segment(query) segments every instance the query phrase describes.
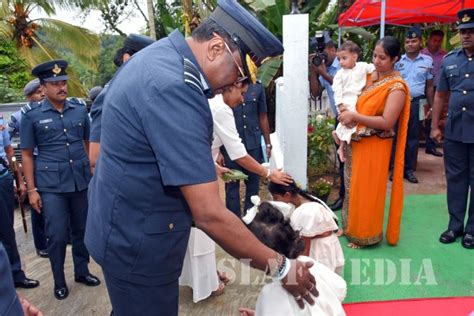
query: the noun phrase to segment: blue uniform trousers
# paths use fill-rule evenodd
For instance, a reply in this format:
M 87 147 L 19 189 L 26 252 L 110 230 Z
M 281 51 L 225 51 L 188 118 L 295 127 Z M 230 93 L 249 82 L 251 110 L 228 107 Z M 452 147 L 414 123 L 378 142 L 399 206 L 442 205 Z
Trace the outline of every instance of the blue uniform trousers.
M 14 223 L 14 196 L 13 177 L 9 175 L 0 179 L 0 240 L 3 244 L 7 252 L 14 282 L 20 282 L 25 279 L 25 275 L 21 267 L 21 262 L 15 238 Z
M 103 272 L 107 287 L 108 292 L 112 306 L 114 316 L 139 316 L 143 315 L 158 316 L 171 316 L 178 315 L 179 293 L 178 279 L 167 284 L 150 286 L 134 283 L 121 279 L 115 277 L 104 269 Z
M 12 279 L 10 265 L 7 254 L 1 242 L 0 243 L 0 297 L 0 315 L 19 316 L 23 316 L 24 314 L 16 292 L 14 287 L 14 283 Z
M 89 258 L 89 254 L 84 242 L 84 237 L 87 215 L 88 204 L 87 195 L 87 190 L 68 193 L 59 193 L 41 192 L 43 208 L 42 209 L 46 226 L 46 232 L 48 240 L 48 251 L 52 269 L 55 285 L 60 286 L 66 285 L 64 274 L 64 264 L 66 251 L 66 247 L 69 236 L 68 227 L 70 224 L 72 239 L 72 251 L 75 277 L 81 277 L 89 274 L 88 266 Z
M 46 250 L 47 248 L 47 244 L 45 228 L 45 222 L 43 214 L 41 213 L 36 212 L 33 208 L 30 208 L 31 219 L 32 227 L 32 231 L 35 248 L 38 250 Z
M 225 162 L 227 168 L 240 170 L 244 172 L 249 176 L 245 183 L 246 187 L 245 194 L 245 211 L 253 206 L 250 199 L 254 195 L 258 195 L 259 189 L 259 184 L 260 176 L 254 173 L 250 172 L 243 168 L 235 162 L 231 160 L 225 151 L 223 151 Z M 225 184 L 226 200 L 226 207 L 230 210 L 240 218 L 241 217 L 240 194 L 240 182 L 231 182 Z M 254 158 L 257 162 L 261 163 L 263 160 L 263 154 L 261 148 L 255 148 L 257 149 L 247 150 L 248 154 Z
M 419 101 L 423 97 L 419 97 L 412 99 L 410 107 L 410 115 L 408 124 L 406 144 L 405 153 L 405 163 L 404 167 L 405 173 L 413 172 L 416 166 L 415 166 L 419 141 L 420 133 L 420 126 L 421 126 L 419 118 Z
M 472 194 L 472 189 L 474 186 L 474 143 L 465 143 L 444 139 L 444 157 L 447 182 L 447 195 L 448 209 L 450 217 L 448 229 L 457 232 L 462 232 L 474 234 L 474 200 Z M 469 192 L 471 193 L 468 210 L 468 219 L 464 230 L 464 221 L 466 213 Z

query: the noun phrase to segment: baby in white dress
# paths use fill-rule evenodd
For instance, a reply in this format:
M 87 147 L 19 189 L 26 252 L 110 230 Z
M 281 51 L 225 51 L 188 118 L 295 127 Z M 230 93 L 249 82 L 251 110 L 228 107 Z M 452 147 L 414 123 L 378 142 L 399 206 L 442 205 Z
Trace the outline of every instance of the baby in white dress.
M 366 84 L 367 74 L 372 73 L 375 69 L 374 65 L 363 62 L 357 62 L 361 51 L 358 45 L 351 41 L 345 41 L 338 50 L 337 55 L 341 68 L 336 74 L 333 80 L 332 88 L 334 92 L 334 98 L 336 106 L 340 109 L 343 105 L 349 111 L 356 111 L 356 105 L 358 97 Z M 333 137 L 339 146 L 338 153 L 341 161 L 345 161 L 344 152 L 345 148 L 350 142 L 352 134 L 356 131 L 356 126 L 348 127 L 342 124 L 338 124 L 336 129 L 333 133 Z
M 304 261 L 311 261 L 314 265 L 309 269 L 316 281 L 316 287 L 319 293 L 313 306 L 304 301 L 304 309 L 300 308 L 294 297 L 282 287 L 281 281 L 274 281 L 265 285 L 262 289 L 258 297 L 255 310 L 244 308 L 239 309 L 242 315 L 273 316 L 286 315 L 305 315 L 340 316 L 345 315 L 341 302 L 345 299 L 347 288 L 346 282 L 340 276 L 324 265 L 319 263 L 308 257 L 301 255 L 305 247 L 304 242 L 298 231 L 294 230 L 289 220 L 285 215 L 289 215 L 284 203 L 278 202 L 263 202 L 248 210 L 247 214 L 243 219 L 247 226 L 261 242 L 289 258 Z M 283 206 L 281 213 L 278 203 Z

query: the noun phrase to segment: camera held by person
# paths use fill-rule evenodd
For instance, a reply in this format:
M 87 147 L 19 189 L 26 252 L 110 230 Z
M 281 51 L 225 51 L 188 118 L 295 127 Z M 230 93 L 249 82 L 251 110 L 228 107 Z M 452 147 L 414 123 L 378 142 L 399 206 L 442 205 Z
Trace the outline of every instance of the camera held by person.
M 311 60 L 312 63 L 317 67 L 326 62 L 328 58 L 328 54 L 325 52 L 326 44 L 327 42 L 331 40 L 329 32 L 329 31 L 324 30 L 326 31 L 317 31 L 314 38 L 310 38 L 310 44 L 309 42 L 310 50 L 315 52 L 314 56 Z

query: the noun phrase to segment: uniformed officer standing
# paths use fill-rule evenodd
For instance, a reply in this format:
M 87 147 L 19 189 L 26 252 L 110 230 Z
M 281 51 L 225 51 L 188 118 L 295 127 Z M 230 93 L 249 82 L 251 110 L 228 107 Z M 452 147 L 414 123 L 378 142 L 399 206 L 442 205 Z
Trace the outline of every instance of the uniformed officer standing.
M 91 123 L 90 140 L 90 146 L 89 157 L 91 166 L 94 170 L 99 154 L 100 150 L 101 122 L 102 118 L 102 113 L 105 96 L 108 90 L 109 82 L 105 86 L 92 101 L 93 102 L 90 113 L 92 121 Z M 117 67 L 121 67 L 125 63 L 135 54 L 141 50 L 154 42 L 154 40 L 148 36 L 136 34 L 129 34 L 125 40 L 123 47 L 118 50 L 114 58 L 114 63 Z
M 421 51 L 422 54 L 429 56 L 433 59 L 433 70 L 432 68 L 434 90 L 436 91 L 436 87 L 438 83 L 439 79 L 439 74 L 443 58 L 447 54 L 441 47 L 444 36 L 444 32 L 440 30 L 433 30 L 430 34 L 427 41 L 427 46 L 423 49 Z M 433 109 L 429 108 L 426 115 L 424 122 L 425 146 L 425 152 L 434 156 L 438 157 L 442 157 L 444 155 L 436 149 L 436 143 L 432 140 L 430 136 L 431 130 L 431 120 L 432 110 Z
M 57 299 L 65 299 L 69 294 L 64 274 L 64 263 L 68 238 L 68 223 L 71 227 L 75 281 L 91 286 L 100 285 L 99 279 L 88 272 L 89 255 L 84 243 L 84 235 L 87 213 L 87 189 L 91 175 L 87 152 L 90 123 L 85 105 L 77 100 L 73 99 L 67 99 L 67 81 L 68 77 L 66 73 L 67 62 L 63 60 L 53 60 L 36 66 L 31 72 L 39 78 L 46 97 L 39 106 L 33 108 L 23 114 L 21 124 L 21 141 L 23 165 L 28 189 L 28 195 L 30 203 L 37 212 L 43 212 L 46 224 L 46 231 L 48 239 L 48 250 L 55 284 L 54 294 Z M 33 151 L 34 147 L 38 147 L 38 157 L 33 161 Z
M 40 101 L 45 97 L 40 84 L 40 81 L 37 77 L 26 84 L 23 90 L 25 96 L 28 102 L 22 109 L 12 114 L 9 123 L 9 132 L 11 137 L 17 136 L 21 139 L 20 135 L 21 113 L 29 110 L 33 107 L 38 106 Z M 48 258 L 47 245 L 45 230 L 45 224 L 43 215 L 41 213 L 35 212 L 33 208 L 30 209 L 33 237 L 37 255 L 44 258 Z M 35 149 L 33 155 L 37 156 L 37 149 Z
M 7 252 L 10 264 L 10 270 L 16 287 L 27 288 L 33 288 L 39 285 L 38 281 L 27 278 L 21 267 L 21 261 L 15 237 L 14 224 L 14 205 L 15 195 L 12 175 L 7 168 L 9 163 L 11 163 L 14 152 L 10 142 L 10 137 L 7 130 L 6 125 L 2 116 L 0 116 L 0 242 L 3 242 Z M 24 197 L 26 189 L 23 183 L 21 187 L 17 189 L 19 194 Z M 19 168 L 15 176 L 21 179 L 21 171 Z M 0 290 L 0 297 L 4 294 Z M 1 284 L 4 280 L 0 279 Z
M 443 104 L 449 99 L 448 114 L 446 122 L 444 137 L 444 156 L 447 185 L 447 198 L 449 217 L 448 230 L 442 233 L 439 240 L 443 243 L 451 243 L 464 234 L 462 241 L 462 246 L 469 249 L 474 249 L 474 200 L 472 194 L 472 190 L 474 186 L 474 73 L 474 8 L 460 10 L 457 14 L 459 19 L 458 24 L 462 48 L 451 51 L 443 60 L 433 108 L 432 131 L 430 136 L 437 141 L 441 141 L 441 132 L 439 126 L 439 120 Z M 468 218 L 464 228 L 464 223 L 468 201 L 469 201 Z
M 266 145 L 266 155 L 270 159 L 272 146 L 270 139 L 265 90 L 259 81 L 255 84 L 249 84 L 248 89 L 244 96 L 244 102 L 233 108 L 234 116 L 236 127 L 243 144 L 244 144 L 248 154 L 254 158 L 259 163 L 263 163 L 263 154 L 261 144 L 262 134 Z M 229 157 L 224 149 L 223 151 L 226 167 L 233 169 L 237 169 L 247 173 L 249 177 L 245 182 L 246 187 L 245 194 L 245 210 L 250 209 L 253 205 L 249 198 L 254 195 L 258 195 L 260 178 L 258 174 L 252 173 L 247 171 Z M 226 207 L 239 217 L 241 216 L 240 195 L 240 182 L 230 182 L 225 184 L 226 200 Z
M 430 57 L 420 53 L 422 41 L 421 40 L 422 36 L 421 29 L 417 27 L 412 27 L 407 31 L 405 41 L 405 54 L 401 56 L 400 61 L 396 64 L 395 69 L 399 71 L 410 88 L 411 102 L 405 153 L 405 163 L 404 178 L 413 183 L 419 183 L 413 172 L 415 166 L 420 133 L 420 125 L 419 104 L 422 99 L 426 98 L 429 105 L 432 105 L 434 96 L 433 77 L 431 71 L 433 67 L 433 61 Z
M 313 302 L 310 293 L 316 294 L 315 286 L 306 264 L 289 260 L 263 245 L 246 229 L 241 220 L 225 208 L 219 195 L 215 168 L 211 153 L 212 131 L 213 121 L 207 98 L 229 86 L 250 77 L 249 66 L 252 60 L 258 64 L 266 57 L 280 55 L 283 50 L 281 43 L 235 0 L 219 0 L 216 10 L 195 29 L 191 38 L 185 39 L 177 29 L 167 37 L 147 47 L 121 67 L 109 86 L 103 109 L 101 136 L 101 152 L 91 184 L 89 210 L 85 241 L 90 253 L 102 268 L 115 315 L 178 315 L 178 284 L 193 217 L 196 225 L 236 257 L 250 258 L 253 266 L 260 269 L 271 267 L 271 274 L 282 279 L 283 284 L 303 306 L 303 299 Z M 294 273 L 296 280 L 290 287 L 286 273 Z

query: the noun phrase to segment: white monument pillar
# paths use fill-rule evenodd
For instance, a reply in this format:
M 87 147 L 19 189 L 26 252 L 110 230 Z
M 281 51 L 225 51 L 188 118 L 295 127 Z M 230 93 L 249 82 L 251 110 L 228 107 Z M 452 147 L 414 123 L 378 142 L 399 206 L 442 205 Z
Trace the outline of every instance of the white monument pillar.
M 283 77 L 278 78 L 276 82 L 276 129 L 272 137 L 272 144 L 275 144 L 272 156 L 272 166 L 281 167 L 295 179 L 304 189 L 307 185 L 307 133 L 309 98 L 308 65 L 308 46 L 309 18 L 308 14 L 283 15 L 283 44 L 284 48 L 283 63 Z

